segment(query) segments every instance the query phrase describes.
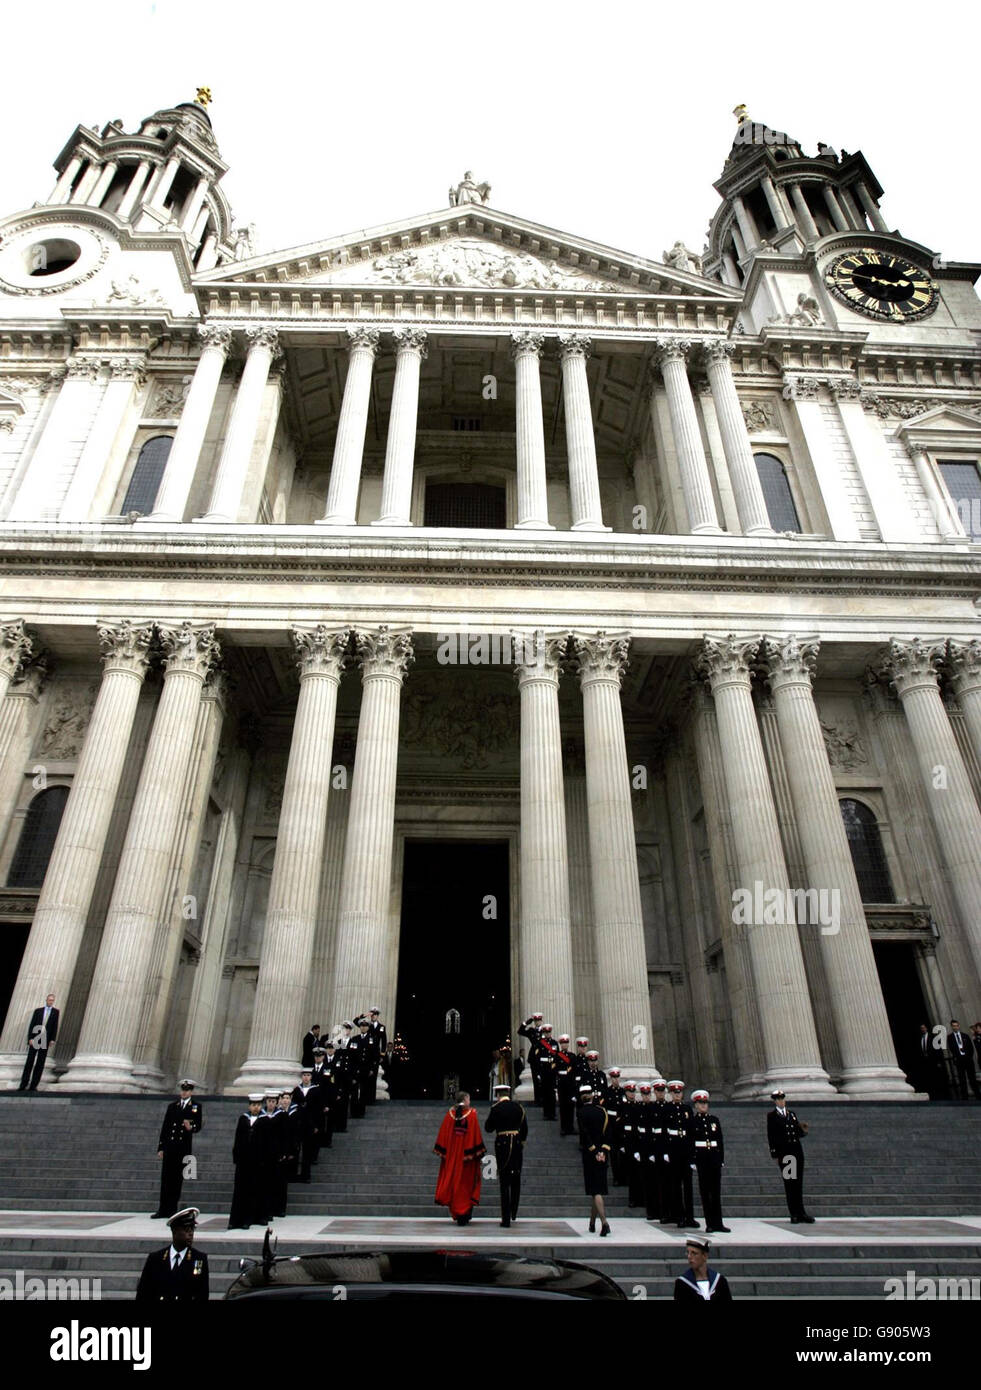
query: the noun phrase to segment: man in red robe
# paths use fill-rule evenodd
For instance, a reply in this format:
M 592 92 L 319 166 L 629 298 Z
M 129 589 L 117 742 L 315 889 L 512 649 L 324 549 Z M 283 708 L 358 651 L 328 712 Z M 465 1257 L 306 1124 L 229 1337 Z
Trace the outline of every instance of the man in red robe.
M 481 1188 L 481 1159 L 485 1152 L 478 1118 L 475 1110 L 471 1108 L 469 1093 L 459 1092 L 457 1103 L 443 1119 L 433 1151 L 441 1158 L 435 1196 L 435 1203 L 449 1207 L 452 1218 L 462 1226 L 471 1220 L 473 1207 L 479 1203 Z

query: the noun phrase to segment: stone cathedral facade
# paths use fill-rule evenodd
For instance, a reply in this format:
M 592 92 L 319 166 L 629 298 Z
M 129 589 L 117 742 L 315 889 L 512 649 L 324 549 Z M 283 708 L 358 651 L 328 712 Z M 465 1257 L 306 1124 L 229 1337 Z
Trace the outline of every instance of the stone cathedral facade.
M 918 1025 L 981 1015 L 981 315 L 974 265 L 953 262 L 890 227 L 866 158 L 822 146 L 815 154 L 740 111 L 705 249 L 629 254 L 506 213 L 469 173 L 436 211 L 272 254 L 256 254 L 251 229 L 234 227 L 204 92 L 138 126 L 78 127 L 59 156 L 50 195 L 0 221 L 0 982 L 4 1084 L 17 1085 L 30 1012 L 53 990 L 63 1019 L 44 1085 L 75 1090 L 156 1091 L 187 1073 L 213 1091 L 292 1079 L 303 1033 L 375 1005 L 408 1052 L 403 1094 L 436 1094 L 448 1074 L 479 1086 L 496 1048 L 535 1010 L 633 1077 L 675 1074 L 737 1099 L 763 1096 L 779 1081 L 797 1098 L 914 1098 Z

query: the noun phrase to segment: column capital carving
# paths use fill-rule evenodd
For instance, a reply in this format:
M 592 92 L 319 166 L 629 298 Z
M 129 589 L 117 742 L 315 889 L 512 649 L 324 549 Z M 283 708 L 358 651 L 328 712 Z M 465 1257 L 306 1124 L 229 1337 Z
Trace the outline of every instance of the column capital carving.
M 981 689 L 981 640 L 973 638 L 970 642 L 964 643 L 951 640 L 948 645 L 948 659 L 952 682 L 955 692 L 959 696 L 971 690 Z
M 380 330 L 364 327 L 348 328 L 346 332 L 350 350 L 361 349 L 369 349 L 373 354 L 377 351 L 380 339 Z
M 618 685 L 629 664 L 630 637 L 626 633 L 612 634 L 601 631 L 592 636 L 573 634 L 573 645 L 581 684 L 597 679 L 614 680 Z
M 761 640 L 758 636 L 740 637 L 732 634 L 719 638 L 706 634 L 695 659 L 695 668 L 699 675 L 708 680 L 714 693 L 719 686 L 736 683 L 750 689 L 754 664 Z
M 417 353 L 422 361 L 428 356 L 428 333 L 423 329 L 412 327 L 403 327 L 393 331 L 393 337 L 397 354 L 400 356 L 404 353 Z
M 123 619 L 117 624 L 103 624 L 98 627 L 98 638 L 103 650 L 103 659 L 106 670 L 127 671 L 143 679 L 150 661 L 153 638 L 153 624 L 134 624 L 128 619 Z
M 666 362 L 677 361 L 686 363 L 692 350 L 692 340 L 680 338 L 659 338 L 655 340 L 654 360 L 658 367 L 662 368 Z
M 777 638 L 764 637 L 760 653 L 764 662 L 766 677 L 772 689 L 791 684 L 812 684 L 820 645 L 819 637 L 800 638 L 793 634 Z
M 728 363 L 734 355 L 736 346 L 732 341 L 721 339 L 714 339 L 702 344 L 702 352 L 703 358 L 707 365 L 719 363 Z
M 208 671 L 202 693 L 202 699 L 215 701 L 220 707 L 224 714 L 227 709 L 228 700 L 235 684 L 234 678 L 219 665 L 215 664 Z
M 395 677 L 400 681 L 404 680 L 409 666 L 414 660 L 410 629 L 391 629 L 385 624 L 374 630 L 356 630 L 355 637 L 358 658 L 364 678 L 379 676 Z
M 527 330 L 517 330 L 512 332 L 510 336 L 512 357 L 516 360 L 520 357 L 533 356 L 540 360 L 545 341 L 545 335 Z
M 132 380 L 139 388 L 146 384 L 147 376 L 147 368 L 145 354 L 113 357 L 109 363 L 110 380 Z
M 281 351 L 280 335 L 277 330 L 267 326 L 256 326 L 245 329 L 245 334 L 250 349 L 261 348 L 269 351 L 276 357 Z
M 33 650 L 31 640 L 25 629 L 24 620 L 20 620 L 0 625 L 0 674 L 6 675 L 10 681 L 14 680 L 22 665 L 30 659 Z
M 892 639 L 882 664 L 883 675 L 893 686 L 900 697 L 912 690 L 925 687 L 938 689 L 938 669 L 947 649 L 944 641 L 926 642 L 917 637 L 908 642 Z
M 860 401 L 862 392 L 861 384 L 856 377 L 833 377 L 828 380 L 828 385 L 835 402 L 846 401 Z
M 204 347 L 216 348 L 227 354 L 232 341 L 232 330 L 225 325 L 214 323 L 204 323 L 197 326 L 197 335 Z
M 817 377 L 783 373 L 783 395 L 785 399 L 798 400 L 817 401 L 820 383 Z
M 43 381 L 40 388 L 43 395 L 52 392 L 57 391 L 68 377 L 68 371 L 66 365 L 53 369 Z
M 579 358 L 585 360 L 592 354 L 592 341 L 588 336 L 578 333 L 570 333 L 568 334 L 560 334 L 558 338 L 560 357 L 564 360 Z
M 165 663 L 165 676 L 177 672 L 194 675 L 204 679 L 213 665 L 220 657 L 220 647 L 215 637 L 215 623 L 196 626 L 189 621 L 185 621 L 178 626 L 157 625 L 157 630 L 164 653 Z
M 45 686 L 50 674 L 48 661 L 50 654 L 42 650 L 35 656 L 28 659 L 22 667 L 16 681 L 8 690 L 9 696 L 22 696 L 37 701 Z
M 301 680 L 310 675 L 327 676 L 339 681 L 346 663 L 350 633 L 346 627 L 334 628 L 321 623 L 311 628 L 292 627 L 291 634 L 297 654 L 297 662 Z
M 567 634 L 547 634 L 541 629 L 531 632 L 513 632 L 513 662 L 519 686 L 525 682 L 536 678 L 549 680 L 557 686 L 561 667 L 568 641 Z
M 94 359 L 79 357 L 73 357 L 68 362 L 65 369 L 66 379 L 71 380 L 96 380 L 99 370 L 99 362 Z

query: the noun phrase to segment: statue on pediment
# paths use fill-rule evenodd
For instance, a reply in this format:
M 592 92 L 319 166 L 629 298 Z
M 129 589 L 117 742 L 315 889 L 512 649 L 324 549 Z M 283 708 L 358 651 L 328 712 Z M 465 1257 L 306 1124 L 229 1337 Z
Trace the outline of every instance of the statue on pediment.
M 485 182 L 477 184 L 474 179 L 471 171 L 466 171 L 463 181 L 449 190 L 449 206 L 460 206 L 473 203 L 487 203 L 491 189 L 490 183 Z
M 683 241 L 677 240 L 669 251 L 663 251 L 662 256 L 664 264 L 681 271 L 698 274 L 702 274 L 702 258 L 687 248 Z
M 232 233 L 232 241 L 234 260 L 241 261 L 255 255 L 255 239 L 256 229 L 255 224 L 250 224 L 246 227 L 236 227 Z

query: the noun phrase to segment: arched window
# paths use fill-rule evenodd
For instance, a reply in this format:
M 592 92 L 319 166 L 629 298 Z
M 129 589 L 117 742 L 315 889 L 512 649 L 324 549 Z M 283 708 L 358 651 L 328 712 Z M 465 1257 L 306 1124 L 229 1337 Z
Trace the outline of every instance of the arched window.
M 38 888 L 42 885 L 53 849 L 69 792 L 67 786 L 55 786 L 39 793 L 30 803 L 9 874 L 8 887 Z
M 852 799 L 843 799 L 839 803 L 861 896 L 863 903 L 891 903 L 896 900 L 878 826 L 875 815 L 867 805 Z
M 133 472 L 121 510 L 122 516 L 134 511 L 144 516 L 152 511 L 163 476 L 173 441 L 171 436 L 156 436 L 146 441 L 142 447 Z
M 778 532 L 801 532 L 801 527 L 784 466 L 780 459 L 768 453 L 757 453 L 754 457 L 771 526 Z

